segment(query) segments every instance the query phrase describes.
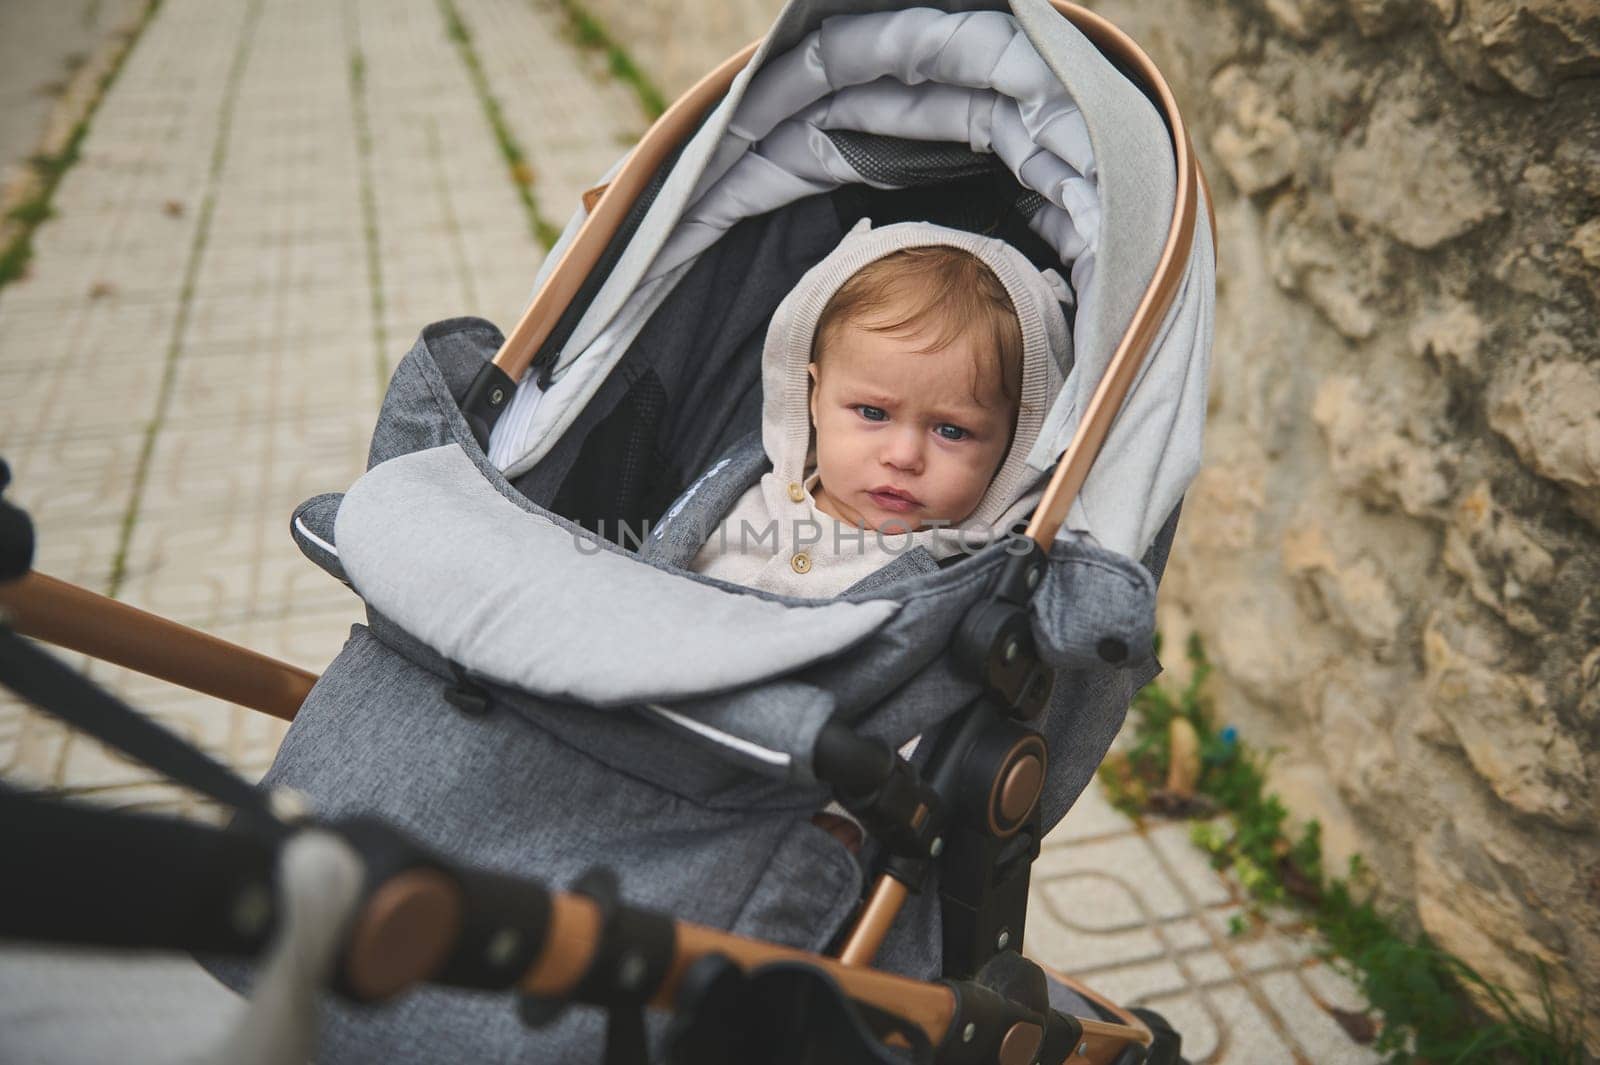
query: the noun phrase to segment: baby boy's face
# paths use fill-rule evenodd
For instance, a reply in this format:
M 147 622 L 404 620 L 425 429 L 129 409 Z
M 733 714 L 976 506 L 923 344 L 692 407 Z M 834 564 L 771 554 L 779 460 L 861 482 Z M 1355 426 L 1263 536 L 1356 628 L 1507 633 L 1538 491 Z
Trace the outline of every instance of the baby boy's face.
M 927 352 L 922 337 L 878 333 L 848 320 L 835 327 L 812 366 L 811 414 L 816 435 L 818 487 L 815 497 L 818 509 L 843 522 L 888 533 L 916 531 L 937 520 L 955 525 L 975 511 L 1009 447 L 1016 409 L 1002 394 L 995 356 L 978 348 L 980 341 L 968 334 L 940 351 Z

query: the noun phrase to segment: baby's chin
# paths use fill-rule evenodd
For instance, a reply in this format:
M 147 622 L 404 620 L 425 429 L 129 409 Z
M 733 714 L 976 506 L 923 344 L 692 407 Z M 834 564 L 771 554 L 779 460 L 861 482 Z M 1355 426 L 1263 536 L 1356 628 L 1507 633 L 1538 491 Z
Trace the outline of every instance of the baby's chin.
M 954 528 L 959 526 L 962 522 L 928 516 L 893 514 L 875 516 L 863 513 L 862 519 L 866 526 L 884 535 L 901 535 L 943 528 Z

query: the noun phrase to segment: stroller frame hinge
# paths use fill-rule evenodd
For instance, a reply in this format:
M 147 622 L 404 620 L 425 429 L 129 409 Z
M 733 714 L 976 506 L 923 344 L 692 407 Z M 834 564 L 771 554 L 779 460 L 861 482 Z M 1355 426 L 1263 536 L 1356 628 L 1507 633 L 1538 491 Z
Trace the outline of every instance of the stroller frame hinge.
M 1029 605 L 1033 595 L 1043 582 L 1048 557 L 1035 542 L 1019 537 L 1010 542 L 1025 548 L 1008 555 L 987 595 L 969 608 L 952 641 L 953 660 L 961 672 L 997 698 L 1011 716 L 1025 720 L 1035 718 L 1047 705 L 1054 683 L 1053 671 L 1040 661 L 1033 636 Z
M 958 728 L 942 739 L 930 762 L 930 778 L 949 815 L 938 857 L 939 885 L 944 933 L 944 974 L 949 977 L 969 977 L 1002 950 L 1019 948 L 1023 938 L 1031 863 L 1037 855 L 1042 834 L 1039 801 L 1048 769 L 1048 747 L 1040 734 L 1009 716 L 994 698 L 980 698 L 967 710 Z
M 486 362 L 479 370 L 460 401 L 460 409 L 480 449 L 487 452 L 491 433 L 499 418 L 509 404 L 516 389 L 516 383 L 506 372 L 493 362 Z

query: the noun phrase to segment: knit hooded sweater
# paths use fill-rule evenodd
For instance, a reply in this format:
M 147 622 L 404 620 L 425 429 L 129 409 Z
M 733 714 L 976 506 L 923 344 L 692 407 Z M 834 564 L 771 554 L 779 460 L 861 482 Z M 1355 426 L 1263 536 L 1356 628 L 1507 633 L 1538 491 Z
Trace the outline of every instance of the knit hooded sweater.
M 991 238 L 925 223 L 901 223 L 873 229 L 865 219 L 800 280 L 774 313 L 764 342 L 762 442 L 773 468 L 742 496 L 690 565 L 695 571 L 730 582 L 800 598 L 834 597 L 910 549 L 923 547 L 937 559 L 980 547 L 1027 515 L 1037 501 L 1038 476 L 1025 462 L 1071 362 L 1071 338 L 1060 303 L 1071 300 L 1070 290 L 1054 271 L 1039 271 L 1015 247 Z M 829 300 L 850 277 L 872 262 L 905 248 L 948 245 L 972 253 L 994 272 L 1015 308 L 1023 339 L 1022 384 L 1015 431 L 1003 461 L 973 513 L 956 527 L 897 534 L 855 529 L 816 509 L 809 368 L 817 324 Z

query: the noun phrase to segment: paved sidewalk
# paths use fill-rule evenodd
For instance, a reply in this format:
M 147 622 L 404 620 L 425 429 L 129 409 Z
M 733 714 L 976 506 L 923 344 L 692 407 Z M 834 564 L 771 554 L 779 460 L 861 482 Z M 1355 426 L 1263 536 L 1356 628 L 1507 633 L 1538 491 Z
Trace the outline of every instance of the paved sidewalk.
M 56 217 L 37 230 L 32 275 L 0 291 L 0 449 L 15 471 L 14 495 L 40 527 L 39 569 L 314 670 L 324 667 L 360 614 L 355 597 L 301 558 L 286 533 L 290 508 L 311 494 L 344 488 L 362 471 L 368 436 L 387 372 L 426 322 L 474 313 L 509 327 L 521 309 L 544 251 L 534 234 L 563 225 L 577 199 L 647 126 L 633 96 L 568 42 L 559 8 L 549 0 L 165 0 L 94 117 L 81 158 L 56 191 Z M 1029 941 L 1033 952 L 1122 1001 L 1159 1007 L 1186 1036 L 1192 1060 L 1224 1063 L 1371 1061 L 1316 1002 L 1356 1007 L 1351 990 L 1290 930 L 1229 937 L 1238 893 L 1188 845 L 1182 825 L 1139 829 L 1090 792 L 1049 842 L 1038 869 Z M 182 794 L 14 703 L 0 703 L 0 775 L 122 806 L 207 813 Z M 81 663 L 101 681 L 251 775 L 266 768 L 284 731 L 281 723 L 100 664 Z M 497 112 L 526 157 L 521 171 L 511 167 L 490 119 Z M 532 213 L 517 187 L 531 178 Z

